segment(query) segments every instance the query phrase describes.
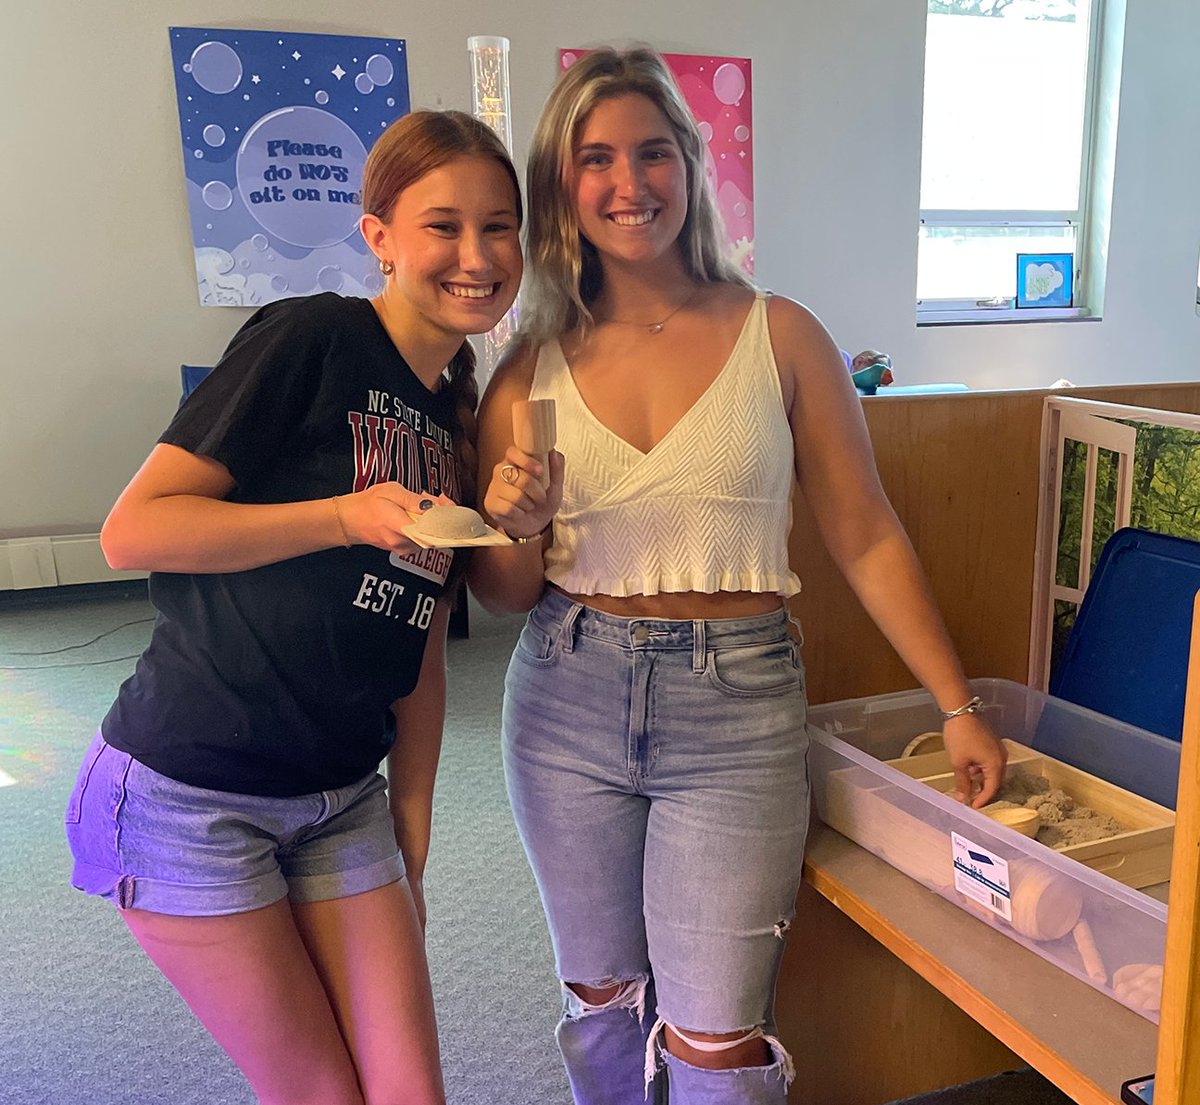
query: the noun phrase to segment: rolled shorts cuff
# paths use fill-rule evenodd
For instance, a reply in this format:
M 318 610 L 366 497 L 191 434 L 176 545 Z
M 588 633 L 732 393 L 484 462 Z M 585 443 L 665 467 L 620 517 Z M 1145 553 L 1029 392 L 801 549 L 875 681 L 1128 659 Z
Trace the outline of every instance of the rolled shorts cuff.
M 249 912 L 272 905 L 289 894 L 289 885 L 278 872 L 240 881 L 197 884 L 183 884 L 152 877 L 117 873 L 91 864 L 76 862 L 71 883 L 78 889 L 105 899 L 121 909 L 135 909 L 178 916 L 220 916 Z
M 406 875 L 402 856 L 398 853 L 363 867 L 311 876 L 289 876 L 285 890 L 293 902 L 308 903 L 336 899 L 367 892 L 400 880 Z
M 74 865 L 71 882 L 75 888 L 109 901 L 123 909 L 132 908 L 180 916 L 220 916 L 248 912 L 267 907 L 286 897 L 295 902 L 305 903 L 336 899 L 370 891 L 404 878 L 404 865 L 398 855 L 354 870 L 286 879 L 277 872 L 248 880 L 194 885 L 175 883 L 157 878 L 121 874 L 93 864 L 78 862 Z

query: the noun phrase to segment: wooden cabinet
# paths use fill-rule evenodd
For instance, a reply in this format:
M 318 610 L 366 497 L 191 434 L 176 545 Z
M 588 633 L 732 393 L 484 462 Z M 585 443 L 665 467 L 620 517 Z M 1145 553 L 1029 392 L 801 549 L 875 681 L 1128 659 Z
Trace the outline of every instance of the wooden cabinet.
M 1189 1105 L 1200 1100 L 1200 919 L 1196 899 L 1200 860 L 1200 647 L 1193 645 L 1171 884 L 1161 1029 L 993 931 L 826 827 L 814 826 L 795 923 L 780 978 L 777 1013 L 782 1041 L 794 1053 L 798 1073 L 790 1100 L 835 1105 L 874 1105 L 1029 1063 L 1081 1105 L 1114 1105 L 1123 1081 L 1157 1069 L 1156 1105 Z M 867 397 L 864 408 L 882 481 L 924 565 L 969 677 L 992 677 L 1024 682 L 1028 670 L 1042 406 L 1046 391 Z M 803 626 L 810 702 L 826 702 L 911 688 L 914 680 L 866 616 L 830 562 L 803 499 L 797 496 L 790 550 L 805 589 L 791 603 Z M 1073 396 L 1200 414 L 1200 384 L 1073 389 Z

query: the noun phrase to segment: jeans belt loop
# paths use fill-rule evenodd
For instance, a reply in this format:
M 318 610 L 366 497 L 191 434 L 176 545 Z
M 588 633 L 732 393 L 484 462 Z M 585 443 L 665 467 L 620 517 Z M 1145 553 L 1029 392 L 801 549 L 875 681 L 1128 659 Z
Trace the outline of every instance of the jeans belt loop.
M 694 673 L 701 673 L 705 670 L 706 662 L 706 624 L 704 620 L 697 619 L 693 621 L 693 650 L 692 665 Z
M 804 642 L 804 636 L 801 622 L 799 618 L 794 615 L 788 609 L 787 614 L 787 619 L 790 629 L 789 634 L 798 648 L 803 646 Z
M 574 645 L 575 627 L 578 617 L 584 609 L 583 604 L 574 603 L 563 618 L 559 641 L 561 649 L 564 653 L 572 653 Z

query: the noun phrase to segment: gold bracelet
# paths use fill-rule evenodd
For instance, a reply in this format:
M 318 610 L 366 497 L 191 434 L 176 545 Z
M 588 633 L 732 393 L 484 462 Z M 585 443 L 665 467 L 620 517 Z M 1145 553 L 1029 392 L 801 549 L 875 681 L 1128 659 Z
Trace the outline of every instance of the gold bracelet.
M 343 547 L 350 548 L 352 544 L 350 540 L 340 513 L 338 502 L 338 496 L 333 496 L 332 501 L 333 509 L 336 520 L 343 539 Z
M 526 537 L 513 537 L 501 528 L 501 532 L 514 543 L 521 545 L 540 543 L 546 534 L 552 528 L 552 522 L 550 522 L 540 531 L 536 534 Z

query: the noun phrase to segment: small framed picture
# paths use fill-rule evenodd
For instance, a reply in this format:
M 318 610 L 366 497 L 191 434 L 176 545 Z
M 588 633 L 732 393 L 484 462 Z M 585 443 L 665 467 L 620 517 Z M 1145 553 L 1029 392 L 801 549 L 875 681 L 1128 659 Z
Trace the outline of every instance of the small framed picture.
M 1071 307 L 1073 302 L 1073 253 L 1017 253 L 1016 308 Z

